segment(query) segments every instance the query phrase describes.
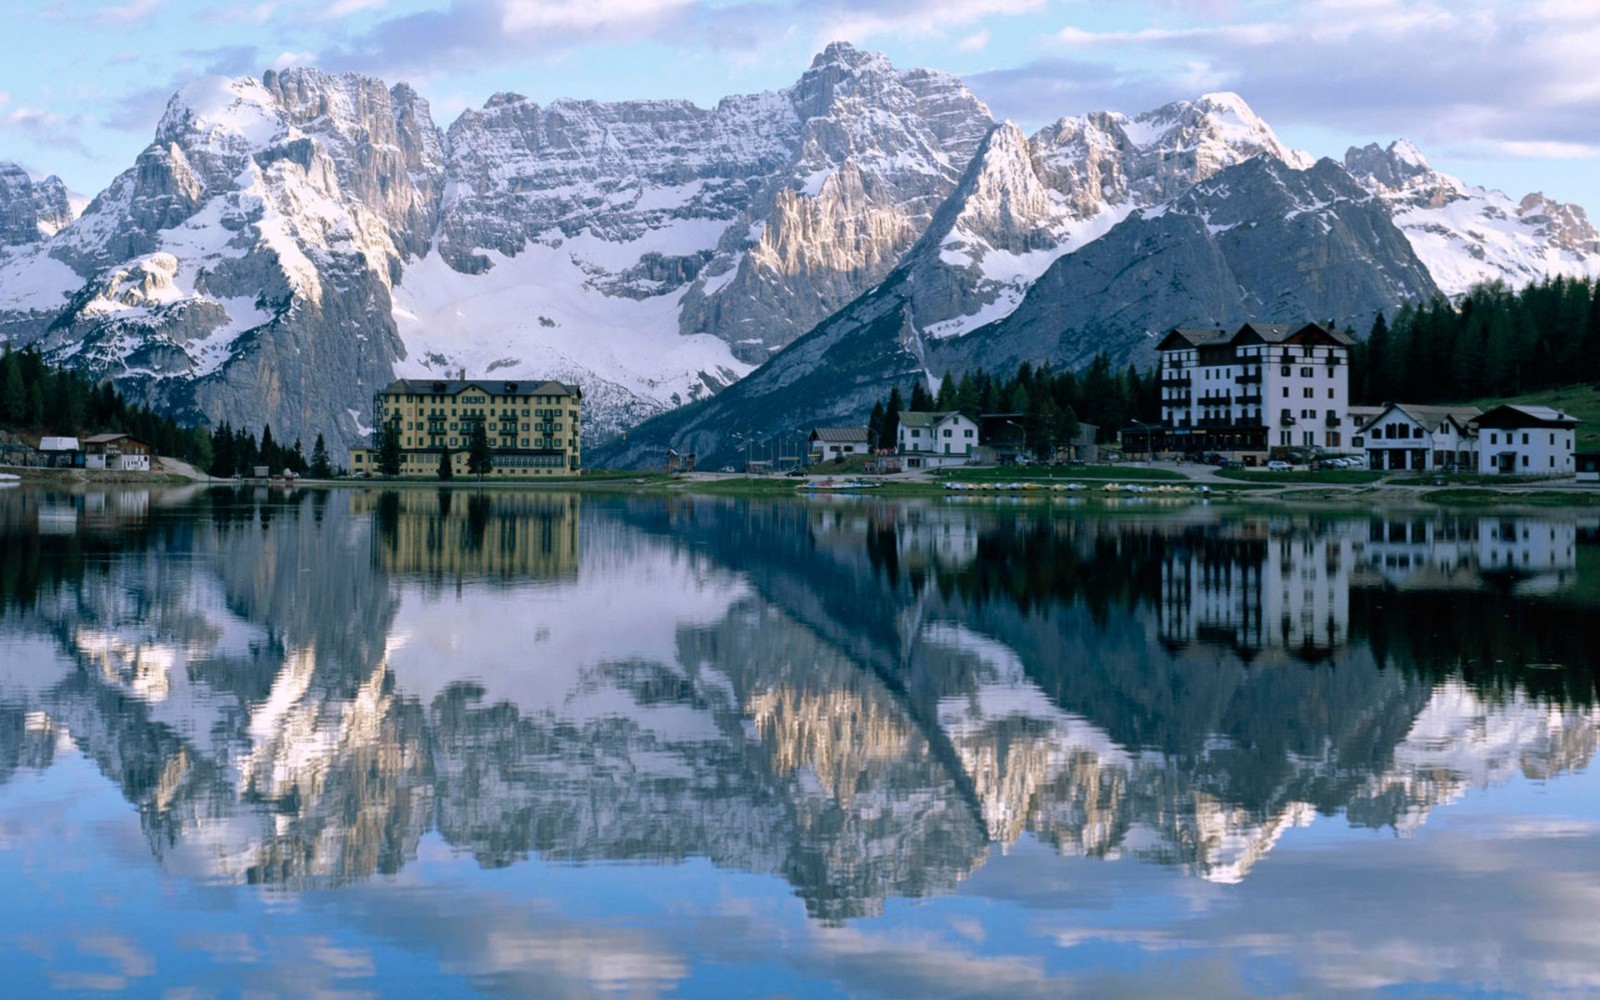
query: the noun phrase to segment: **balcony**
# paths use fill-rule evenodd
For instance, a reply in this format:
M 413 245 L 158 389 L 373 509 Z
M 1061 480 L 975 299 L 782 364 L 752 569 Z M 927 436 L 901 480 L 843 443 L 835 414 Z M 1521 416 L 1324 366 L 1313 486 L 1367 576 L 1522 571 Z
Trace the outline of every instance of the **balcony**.
M 1297 423 L 1297 419 L 1293 413 L 1289 410 L 1285 409 L 1280 413 L 1280 425 L 1285 426 L 1291 426 Z
M 1259 384 L 1262 380 L 1262 374 L 1258 371 L 1253 373 L 1242 374 L 1235 376 L 1235 382 L 1240 385 Z
M 1234 399 L 1231 394 L 1222 395 L 1204 396 L 1197 400 L 1197 405 L 1204 407 L 1232 407 Z
M 1342 425 L 1342 419 L 1338 413 L 1330 410 L 1325 417 L 1325 425 L 1328 427 L 1336 428 Z
M 1209 418 L 1202 418 L 1197 422 L 1196 426 L 1201 428 L 1212 429 L 1229 429 L 1238 425 L 1236 421 L 1228 417 L 1213 417 Z
M 1248 406 L 1260 406 L 1263 402 L 1263 396 L 1259 392 L 1242 394 L 1236 397 L 1236 401 L 1239 405 Z

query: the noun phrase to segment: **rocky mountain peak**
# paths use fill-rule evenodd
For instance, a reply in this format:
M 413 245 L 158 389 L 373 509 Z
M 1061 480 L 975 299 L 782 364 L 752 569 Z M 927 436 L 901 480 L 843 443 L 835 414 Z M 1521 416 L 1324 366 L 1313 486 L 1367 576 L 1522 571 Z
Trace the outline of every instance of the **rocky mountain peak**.
M 1541 192 L 1534 192 L 1524 197 L 1518 204 L 1518 217 L 1525 223 L 1535 227 L 1537 232 L 1555 245 L 1572 253 L 1586 255 L 1600 255 L 1600 237 L 1581 206 L 1549 199 Z
M 1417 146 L 1408 139 L 1397 139 L 1384 149 L 1376 143 L 1370 143 L 1363 147 L 1352 147 L 1345 152 L 1344 163 L 1346 170 L 1368 187 L 1376 190 L 1397 191 L 1425 186 L 1459 188 L 1458 182 L 1435 171 Z
M 1384 148 L 1375 143 L 1346 151 L 1344 167 L 1362 185 L 1389 205 L 1396 220 L 1446 295 L 1461 295 L 1480 282 L 1499 280 L 1515 287 L 1560 274 L 1572 277 L 1600 277 L 1600 237 L 1582 208 L 1533 193 L 1518 201 L 1497 190 L 1471 185 L 1433 168 L 1416 144 L 1401 138 Z
M 1304 169 L 1314 162 L 1309 155 L 1285 146 L 1271 129 L 1239 95 L 1231 92 L 1207 93 L 1193 101 L 1178 101 L 1139 115 L 1122 126 L 1131 143 L 1142 148 L 1153 146 L 1168 152 L 1192 152 L 1203 170 L 1212 166 L 1219 169 L 1263 152 L 1294 167 Z
M 1264 154 L 1298 169 L 1311 166 L 1311 156 L 1285 146 L 1271 129 L 1236 93 L 1213 93 L 1191 101 L 1178 101 L 1131 117 L 1117 112 L 1097 112 L 1061 119 L 1034 135 L 1033 142 L 1039 169 L 1047 184 L 1065 198 L 1075 218 L 1086 219 L 1114 206 L 1145 207 L 1165 202 L 1198 182 L 1247 159 Z
M 0 246 L 30 244 L 49 237 L 72 221 L 73 214 L 67 190 L 63 182 L 53 175 L 37 180 L 16 163 L 0 162 Z

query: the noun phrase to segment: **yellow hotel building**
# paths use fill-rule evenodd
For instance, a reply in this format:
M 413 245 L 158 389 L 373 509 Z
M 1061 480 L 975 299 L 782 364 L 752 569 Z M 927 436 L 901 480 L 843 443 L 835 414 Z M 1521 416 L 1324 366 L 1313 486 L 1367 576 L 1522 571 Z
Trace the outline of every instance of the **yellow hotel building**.
M 578 386 L 552 381 L 452 380 L 399 379 L 374 396 L 375 426 L 382 428 L 390 419 L 399 419 L 400 477 L 436 476 L 442 452 L 450 452 L 453 474 L 466 476 L 468 451 L 476 426 L 482 425 L 492 452 L 492 477 L 576 476 L 581 470 L 581 391 Z M 351 452 L 352 472 L 379 475 L 379 456 L 374 448 L 356 448 Z

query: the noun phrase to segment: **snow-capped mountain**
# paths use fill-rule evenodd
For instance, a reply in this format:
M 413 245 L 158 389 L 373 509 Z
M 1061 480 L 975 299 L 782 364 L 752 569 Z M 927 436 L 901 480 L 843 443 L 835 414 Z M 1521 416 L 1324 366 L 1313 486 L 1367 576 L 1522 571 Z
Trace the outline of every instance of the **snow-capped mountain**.
M 5 253 L 5 247 L 34 243 L 53 235 L 72 220 L 73 214 L 67 189 L 61 180 L 53 175 L 36 181 L 24 170 L 15 164 L 0 161 L 0 254 Z
M 1551 200 L 1538 192 L 1516 200 L 1499 191 L 1471 185 L 1432 168 L 1421 151 L 1411 142 L 1402 138 L 1381 149 L 1376 143 L 1346 151 L 1343 165 L 1364 186 L 1384 200 L 1441 290 L 1452 296 L 1461 295 L 1477 284 L 1498 279 L 1513 288 L 1559 276 L 1600 278 L 1600 236 L 1580 206 Z
M 17 280 L 25 296 L 4 295 L 5 334 L 116 380 L 126 390 L 190 417 L 274 425 L 286 440 L 326 431 L 337 446 L 356 441 L 365 398 L 390 379 L 403 349 L 394 333 L 389 288 L 404 266 L 427 246 L 442 168 L 442 149 L 425 102 L 403 84 L 391 89 L 374 80 L 298 70 L 251 79 L 202 78 L 173 96 L 149 148 L 69 226 L 0 269 L 0 289 Z
M 1271 157 L 1256 156 L 1193 184 L 1168 202 L 1130 212 L 1101 236 L 1057 257 L 998 320 L 965 332 L 954 322 L 928 324 L 918 319 L 937 306 L 962 301 L 950 289 L 985 290 L 983 282 L 960 283 L 967 276 L 934 231 L 887 280 L 796 342 L 756 372 L 703 406 L 662 415 L 598 451 L 603 464 L 639 465 L 670 448 L 692 451 L 716 465 L 730 458 L 738 434 L 778 436 L 821 425 L 856 423 L 893 386 L 973 369 L 1008 371 L 1024 360 L 1082 367 L 1103 351 L 1117 364 L 1152 362 L 1155 337 L 1176 325 L 1230 325 L 1261 316 L 1335 317 L 1360 329 L 1393 303 L 1429 298 L 1438 291 L 1384 205 L 1329 159 L 1299 170 Z
M 833 44 L 786 90 L 727 98 L 708 110 L 680 101 L 538 103 L 501 93 L 442 132 L 410 86 L 302 69 L 231 80 L 199 79 L 173 97 L 149 148 L 76 218 L 61 183 L 0 167 L 0 338 L 114 379 L 126 393 L 192 419 L 272 426 L 280 440 L 326 435 L 336 460 L 369 432 L 372 392 L 395 377 L 458 374 L 559 378 L 584 385 L 590 445 L 679 405 L 723 392 L 770 359 L 780 366 L 763 383 L 796 387 L 806 373 L 782 357 L 810 331 L 826 329 L 852 361 L 815 374 L 854 373 L 805 395 L 811 414 L 859 420 L 851 406 L 887 381 L 1015 358 L 1078 364 L 1101 348 L 1129 357 L 1152 324 L 1315 307 L 1314 315 L 1349 317 L 1493 276 L 1518 284 L 1554 273 L 1596 274 L 1600 243 L 1580 209 L 1531 197 L 1520 204 L 1433 172 L 1409 145 L 1352 152 L 1345 163 L 1366 188 L 1321 202 L 1278 196 L 1277 188 L 1194 189 L 1252 161 L 1280 165 L 1276 178 L 1317 174 L 1312 186 L 1338 184 L 1305 154 L 1286 147 L 1237 94 L 1210 94 L 1133 116 L 1106 111 L 1060 120 L 1029 138 L 991 113 L 957 78 Z M 1433 279 L 1416 277 L 1408 252 L 1360 214 L 1394 214 Z M 1231 273 L 1188 286 L 1172 275 L 1205 257 Z M 1255 232 L 1306 242 L 1248 251 Z M 1071 320 L 1066 340 L 1017 331 Z M 1244 254 L 1257 254 L 1269 273 L 1238 277 Z M 1185 254 L 1155 258 L 1181 228 Z M 1330 255 L 1315 248 L 1331 232 L 1339 236 Z

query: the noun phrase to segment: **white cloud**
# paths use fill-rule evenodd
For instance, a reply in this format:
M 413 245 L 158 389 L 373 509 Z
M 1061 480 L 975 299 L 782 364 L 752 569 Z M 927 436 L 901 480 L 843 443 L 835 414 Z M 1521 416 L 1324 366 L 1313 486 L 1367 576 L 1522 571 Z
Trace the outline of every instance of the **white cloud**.
M 123 26 L 147 20 L 159 11 L 165 4 L 167 0 L 129 0 L 125 3 L 101 8 L 91 21 L 95 26 Z
M 1018 120 L 1039 121 L 1101 108 L 1136 111 L 1208 89 L 1236 90 L 1278 127 L 1301 125 L 1372 135 L 1411 134 L 1426 144 L 1480 144 L 1517 156 L 1556 157 L 1588 156 L 1600 142 L 1600 75 L 1593 72 L 1595 53 L 1600 51 L 1600 4 L 1567 0 L 1528 4 L 1502 0 L 1465 0 L 1449 3 L 1408 0 L 1314 0 L 1310 2 L 1237 5 L 1224 20 L 1189 21 L 1179 16 L 1107 31 L 1067 25 L 1045 37 L 1046 54 L 1031 65 L 981 74 L 971 81 L 998 113 Z M 1063 107 L 1061 97 L 1076 96 L 1096 102 Z
M 981 51 L 987 47 L 991 39 L 990 30 L 984 28 L 960 41 L 956 47 L 959 51 Z
M 1496 149 L 1503 154 L 1509 156 L 1539 159 L 1587 159 L 1600 157 L 1600 145 L 1589 143 L 1550 141 L 1508 141 L 1496 143 Z

